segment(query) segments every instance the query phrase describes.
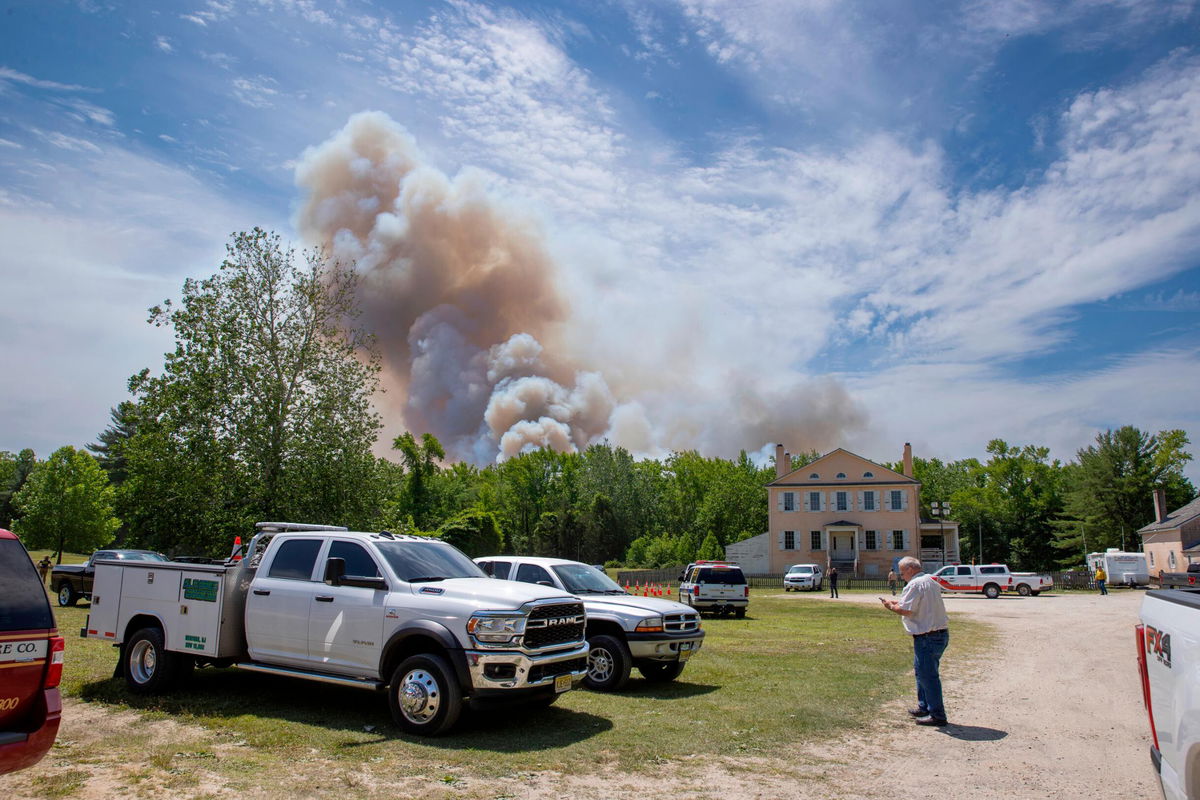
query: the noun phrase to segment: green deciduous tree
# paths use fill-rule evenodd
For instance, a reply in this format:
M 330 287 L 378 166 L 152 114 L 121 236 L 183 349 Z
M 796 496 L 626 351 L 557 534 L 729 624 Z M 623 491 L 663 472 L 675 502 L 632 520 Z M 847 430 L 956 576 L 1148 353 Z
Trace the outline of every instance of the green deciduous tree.
M 57 551 L 59 564 L 64 550 L 88 553 L 111 542 L 119 523 L 113 512 L 113 490 L 96 460 L 87 452 L 68 446 L 55 451 L 46 462 L 38 464 L 14 499 L 21 516 L 14 526 L 14 530 L 30 548 L 51 548 Z
M 1065 520 L 1059 526 L 1059 548 L 1065 552 L 1064 563 L 1080 563 L 1085 552 L 1124 546 L 1141 549 L 1134 532 L 1153 520 L 1153 490 L 1160 487 L 1166 490 L 1168 508 L 1177 508 L 1195 497 L 1195 489 L 1181 472 L 1192 456 L 1186 451 L 1189 439 L 1182 430 L 1170 430 L 1151 435 L 1129 425 L 1097 434 L 1095 443 L 1077 452 L 1077 460 L 1066 472 Z
M 15 455 L 6 451 L 0 451 L 0 528 L 10 528 L 18 515 L 13 499 L 25 484 L 37 463 L 36 455 L 32 449 L 25 448 Z
M 137 434 L 123 446 L 129 477 L 121 488 L 120 505 L 135 540 L 164 549 L 222 553 L 231 537 L 259 519 L 288 519 L 365 526 L 379 516 L 382 488 L 370 450 L 380 426 L 369 400 L 377 385 L 378 362 L 369 337 L 354 325 L 356 276 L 351 266 L 329 261 L 320 250 L 298 253 L 284 246 L 276 235 L 257 229 L 234 235 L 218 273 L 204 280 L 186 280 L 180 305 L 167 302 L 151 309 L 150 322 L 174 329 L 175 346 L 157 377 L 147 369 L 132 378 L 129 386 L 138 399 Z

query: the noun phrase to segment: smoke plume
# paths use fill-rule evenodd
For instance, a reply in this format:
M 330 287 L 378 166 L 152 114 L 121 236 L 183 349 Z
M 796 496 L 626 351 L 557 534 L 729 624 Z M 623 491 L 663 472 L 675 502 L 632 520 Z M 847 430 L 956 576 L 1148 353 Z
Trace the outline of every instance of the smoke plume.
M 787 441 L 793 447 L 826 447 L 847 427 L 861 426 L 863 417 L 838 384 L 823 381 L 789 397 L 772 397 L 747 389 L 730 389 L 714 400 L 696 396 L 686 377 L 668 369 L 635 371 L 614 355 L 609 363 L 586 363 L 582 355 L 570 352 L 572 310 L 558 284 L 559 272 L 535 223 L 487 193 L 483 174 L 467 168 L 451 179 L 425 161 L 411 136 L 383 113 L 357 113 L 329 140 L 306 151 L 297 168 L 297 183 L 306 194 L 296 222 L 303 237 L 326 246 L 335 259 L 355 263 L 361 277 L 359 300 L 364 325 L 377 336 L 383 360 L 384 412 L 386 427 L 436 435 L 452 457 L 485 464 L 540 446 L 573 452 L 605 438 L 638 454 L 658 456 L 671 450 L 697 448 L 710 455 L 728 455 L 775 441 Z M 756 377 L 747 375 L 742 387 L 754 387 Z

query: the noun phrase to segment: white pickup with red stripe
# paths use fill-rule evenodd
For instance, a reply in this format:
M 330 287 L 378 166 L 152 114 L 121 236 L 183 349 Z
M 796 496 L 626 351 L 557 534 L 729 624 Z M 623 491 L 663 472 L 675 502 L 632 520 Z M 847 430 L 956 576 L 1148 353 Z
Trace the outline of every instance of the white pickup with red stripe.
M 1014 588 L 1013 577 L 1007 566 L 1002 564 L 971 565 L 957 564 L 944 566 L 931 576 L 947 592 L 970 593 L 981 593 L 992 599 L 999 597 L 1000 593 Z

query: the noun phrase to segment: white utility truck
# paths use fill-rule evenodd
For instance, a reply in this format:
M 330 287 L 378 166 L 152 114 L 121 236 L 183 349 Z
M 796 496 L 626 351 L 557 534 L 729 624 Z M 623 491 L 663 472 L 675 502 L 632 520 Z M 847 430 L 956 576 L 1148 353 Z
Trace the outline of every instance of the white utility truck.
M 461 551 L 436 539 L 387 533 L 359 533 L 338 527 L 288 523 L 259 523 L 245 559 L 218 564 L 167 562 L 98 561 L 91 609 L 82 635 L 120 645 L 120 671 L 132 692 L 164 692 L 198 665 L 229 666 L 265 673 L 387 692 L 392 715 L 402 730 L 419 735 L 436 735 L 452 728 L 465 704 L 510 697 L 547 705 L 582 680 L 587 670 L 586 618 L 582 602 L 557 588 L 491 580 Z
M 1095 573 L 1097 568 L 1102 566 L 1107 573 L 1107 586 L 1149 586 L 1149 575 L 1145 553 L 1138 552 L 1122 552 L 1113 547 L 1102 553 L 1096 552 L 1087 555 L 1086 562 L 1090 572 Z
M 1002 591 L 1014 590 L 1016 585 L 1007 566 L 1002 564 L 970 565 L 957 564 L 944 566 L 931 576 L 941 587 L 943 592 L 982 593 L 989 599 L 997 599 Z
M 1151 735 L 1151 759 L 1165 800 L 1200 800 L 1200 587 L 1200 572 L 1181 574 L 1164 573 L 1162 585 L 1181 587 L 1149 591 L 1143 600 L 1136 632 L 1138 665 Z

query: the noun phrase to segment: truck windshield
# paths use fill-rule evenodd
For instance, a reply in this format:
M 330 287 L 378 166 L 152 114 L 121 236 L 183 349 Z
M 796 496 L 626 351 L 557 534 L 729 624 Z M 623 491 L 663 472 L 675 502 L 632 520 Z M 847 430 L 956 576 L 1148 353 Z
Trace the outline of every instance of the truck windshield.
M 625 590 L 606 575 L 595 568 L 584 564 L 554 565 L 552 568 L 562 582 L 566 591 L 576 594 L 626 594 Z
M 812 567 L 808 567 L 794 566 L 789 570 L 789 574 L 812 574 Z
M 453 578 L 485 578 L 489 577 L 474 562 L 459 550 L 445 543 L 433 542 L 394 541 L 375 543 L 378 550 L 386 560 L 398 578 L 406 582 L 421 582 L 438 581 Z

